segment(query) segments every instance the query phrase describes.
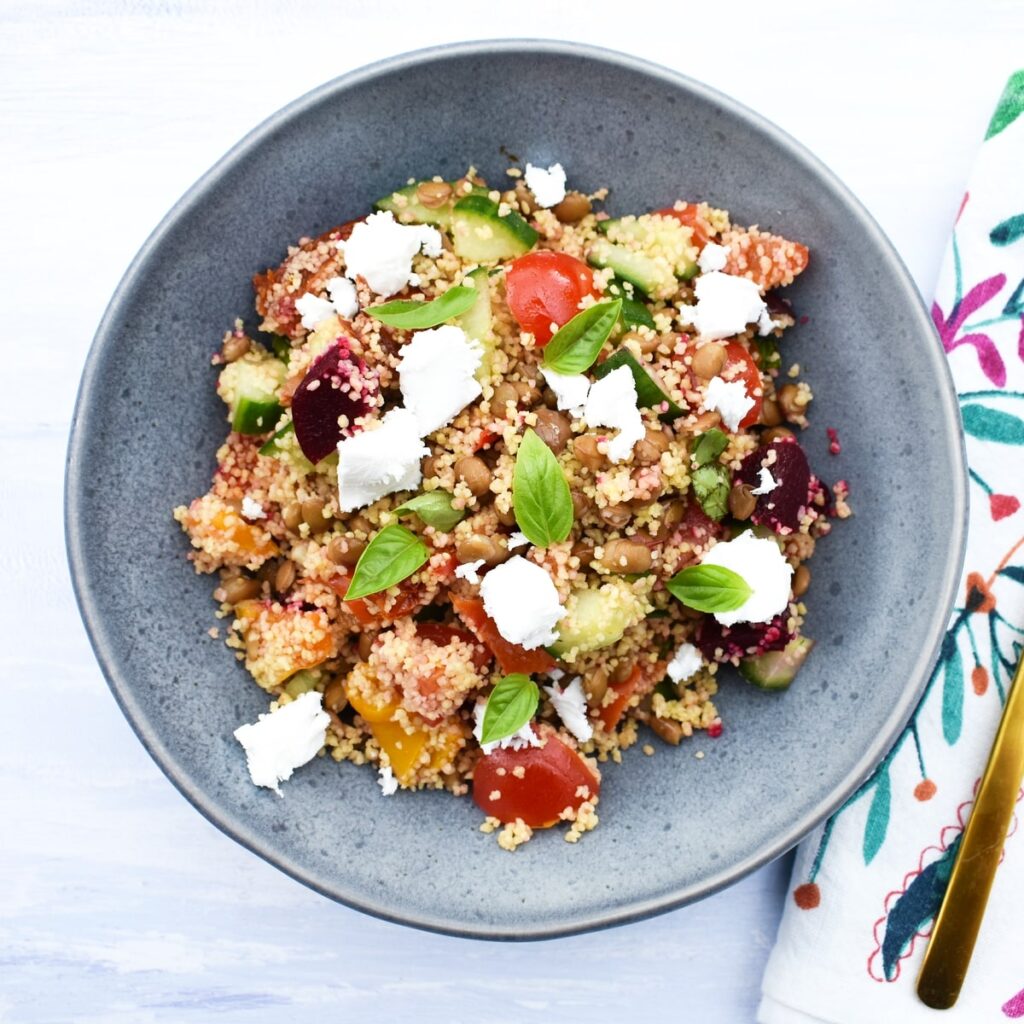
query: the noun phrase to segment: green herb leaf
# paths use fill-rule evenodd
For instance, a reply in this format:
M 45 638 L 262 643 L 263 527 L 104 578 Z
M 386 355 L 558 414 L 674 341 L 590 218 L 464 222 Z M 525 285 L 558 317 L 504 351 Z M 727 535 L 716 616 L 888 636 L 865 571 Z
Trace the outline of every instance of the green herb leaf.
M 528 429 L 518 450 L 513 475 L 513 503 L 515 518 L 524 535 L 536 546 L 543 547 L 566 539 L 573 524 L 573 507 L 569 487 L 564 474 L 554 454 L 532 429 Z
M 271 338 L 271 347 L 274 353 L 275 357 L 287 364 L 289 362 L 292 349 L 290 340 L 286 337 L 272 333 Z
M 693 460 L 699 468 L 718 459 L 729 443 L 727 435 L 715 427 L 700 435 L 692 453 Z
M 730 488 L 730 472 L 723 466 L 717 463 L 712 463 L 696 469 L 691 478 L 691 485 L 703 510 L 708 517 L 716 521 L 721 520 L 727 513 Z
M 659 408 L 663 402 L 669 407 L 658 415 L 662 420 L 672 420 L 682 415 L 684 411 L 681 407 L 670 399 L 667 393 L 638 361 L 628 349 L 622 348 L 616 351 L 607 359 L 594 368 L 594 376 L 600 379 L 619 367 L 624 365 L 629 368 L 633 376 L 637 392 L 639 406 L 643 408 Z
M 585 372 L 592 366 L 620 317 L 622 306 L 621 298 L 599 302 L 577 314 L 556 332 L 544 350 L 543 365 L 563 374 L 577 374 Z
M 474 305 L 478 294 L 475 288 L 461 285 L 451 288 L 436 299 L 429 301 L 399 300 L 368 307 L 365 311 L 387 325 L 407 330 L 421 330 L 436 326 L 464 313 Z
M 453 496 L 448 492 L 441 489 L 429 492 L 424 492 L 405 502 L 394 511 L 398 514 L 414 513 L 426 524 L 447 534 L 465 515 L 464 510 L 454 509 L 452 505 Z
M 751 588 L 741 576 L 730 569 L 712 564 L 700 564 L 683 569 L 670 579 L 666 585 L 669 591 L 685 605 L 699 611 L 712 613 L 733 611 L 741 607 L 752 594 Z
M 401 525 L 389 525 L 377 533 L 364 550 L 357 563 L 344 600 L 351 600 L 377 593 L 406 579 L 426 562 L 429 556 L 429 549 L 419 537 Z
M 481 743 L 490 743 L 500 740 L 515 733 L 533 717 L 539 703 L 539 691 L 537 686 L 526 674 L 516 673 L 504 677 L 495 685 L 488 698 L 482 724 Z
M 770 336 L 766 337 L 759 337 L 755 339 L 759 354 L 760 360 L 760 367 L 763 371 L 780 367 L 781 365 L 781 357 L 779 352 L 777 340 Z

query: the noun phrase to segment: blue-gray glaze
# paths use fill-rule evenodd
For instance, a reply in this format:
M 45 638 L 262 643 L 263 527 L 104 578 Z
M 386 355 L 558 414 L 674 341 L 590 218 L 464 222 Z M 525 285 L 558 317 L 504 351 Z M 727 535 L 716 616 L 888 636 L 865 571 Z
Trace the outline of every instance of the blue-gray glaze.
M 115 697 L 156 762 L 199 810 L 236 840 L 324 894 L 381 917 L 451 933 L 498 938 L 541 938 L 627 921 L 708 895 L 789 848 L 843 800 L 881 757 L 909 715 L 934 660 L 961 564 L 966 502 L 959 417 L 944 359 L 913 283 L 881 231 L 832 174 L 784 133 L 705 86 L 627 56 L 566 43 L 517 41 L 462 44 L 398 57 L 333 81 L 285 108 L 237 145 L 170 212 L 131 265 L 100 325 L 83 377 L 68 455 L 66 522 L 70 561 L 83 617 Z M 251 273 L 279 262 L 288 242 L 364 214 L 372 201 L 412 176 L 459 175 L 472 162 L 493 182 L 505 181 L 503 149 L 535 163 L 563 160 L 575 187 L 611 186 L 608 208 L 618 214 L 698 198 L 729 209 L 736 219 L 807 242 L 813 259 L 788 296 L 809 321 L 786 335 L 784 359 L 801 363 L 817 394 L 804 443 L 824 479 L 848 478 L 856 517 L 840 524 L 815 555 L 806 632 L 820 642 L 791 692 L 763 694 L 726 672 L 718 699 L 726 732 L 645 757 L 637 746 L 604 772 L 600 828 L 572 848 L 553 830 L 510 856 L 476 828 L 481 816 L 469 800 L 432 792 L 382 798 L 374 771 L 321 759 L 297 772 L 278 796 L 252 786 L 232 730 L 265 709 L 266 698 L 208 629 L 214 622 L 210 578 L 194 575 L 170 508 L 205 491 L 226 426 L 208 359 L 236 315 L 252 313 Z M 828 456 L 825 425 L 838 427 L 844 452 Z

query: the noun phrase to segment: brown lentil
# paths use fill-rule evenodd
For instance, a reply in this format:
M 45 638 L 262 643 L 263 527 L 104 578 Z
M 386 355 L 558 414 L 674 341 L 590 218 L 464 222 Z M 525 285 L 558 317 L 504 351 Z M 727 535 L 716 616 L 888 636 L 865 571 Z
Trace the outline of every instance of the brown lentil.
M 750 485 L 737 481 L 732 487 L 729 494 L 728 502 L 730 513 L 735 519 L 746 520 L 753 514 L 757 504 L 757 497 L 753 494 Z
M 579 520 L 591 508 L 592 502 L 588 495 L 583 491 L 574 487 L 570 492 L 573 507 L 574 519 Z
M 323 707 L 328 711 L 338 714 L 344 710 L 348 703 L 343 678 L 339 676 L 332 680 L 325 688 L 323 695 Z
M 679 745 L 683 737 L 683 731 L 681 723 L 672 719 L 663 719 L 653 715 L 647 720 L 650 727 L 660 739 L 669 744 L 675 746 Z
M 290 502 L 283 507 L 282 512 L 282 518 L 286 526 L 291 530 L 297 530 L 303 519 L 301 506 L 299 502 Z
M 588 705 L 593 708 L 600 708 L 607 692 L 608 686 L 608 673 L 602 668 L 596 668 L 584 674 L 582 683 L 587 699 Z
M 247 353 L 250 349 L 251 345 L 251 341 L 249 337 L 245 335 L 231 334 L 225 338 L 222 348 L 221 355 L 224 362 L 229 363 L 236 361 Z
M 651 567 L 652 562 L 651 551 L 647 546 L 638 541 L 623 538 L 608 541 L 603 545 L 602 554 L 599 560 L 600 565 L 610 571 L 624 573 L 639 573 L 648 571 Z
M 702 414 L 696 419 L 693 429 L 695 433 L 701 433 L 717 427 L 721 424 L 721 418 L 720 414 L 716 409 Z
M 366 543 L 353 537 L 339 536 L 332 539 L 327 549 L 327 557 L 336 564 L 348 567 L 355 566 L 366 547 Z
M 225 604 L 235 605 L 243 601 L 254 599 L 260 596 L 262 590 L 260 580 L 243 576 L 240 576 L 226 582 L 222 586 Z
M 416 197 L 420 204 L 429 209 L 435 209 L 443 205 L 450 199 L 453 191 L 451 185 L 446 182 L 424 181 L 419 184 L 416 191 Z
M 460 540 L 456 544 L 456 552 L 460 562 L 465 563 L 483 559 L 488 566 L 493 566 L 505 561 L 510 556 L 506 547 L 497 537 L 478 535 L 474 535 Z
M 357 651 L 360 658 L 364 661 L 368 660 L 372 651 L 373 645 L 376 638 L 376 633 L 363 632 L 359 634 L 357 645 Z
M 574 452 L 579 462 L 586 468 L 595 472 L 605 464 L 606 458 L 598 449 L 598 439 L 596 435 L 589 433 L 575 437 L 573 444 Z
M 797 384 L 787 383 L 777 390 L 776 400 L 783 416 L 790 421 L 803 417 L 806 411 L 806 403 Z
M 797 567 L 793 576 L 792 587 L 793 593 L 795 597 L 799 597 L 806 593 L 811 581 L 811 574 L 809 569 L 806 565 L 802 564 Z
M 602 507 L 599 512 L 600 517 L 605 524 L 614 529 L 621 529 L 626 526 L 633 514 L 633 510 L 628 505 L 620 504 Z
M 304 500 L 301 504 L 302 519 L 306 522 L 312 532 L 316 533 L 324 531 L 328 526 L 328 520 L 323 511 L 325 503 L 321 498 L 312 498 Z
M 508 404 L 517 405 L 519 400 L 519 392 L 515 385 L 509 382 L 503 382 L 496 387 L 490 403 L 491 410 L 494 415 L 502 416 L 506 414 Z
M 467 456 L 460 459 L 455 463 L 454 468 L 457 478 L 464 482 L 474 496 L 478 497 L 488 492 L 492 481 L 492 473 L 484 461 L 478 456 Z
M 568 193 L 562 201 L 553 207 L 552 211 L 558 220 L 563 223 L 577 223 L 591 211 L 591 202 L 589 198 L 581 193 L 573 191 Z
M 279 594 L 284 595 L 291 589 L 297 577 L 297 571 L 295 563 L 288 559 L 282 561 L 278 567 L 274 576 L 273 585 L 275 591 Z
M 639 465 L 651 465 L 658 462 L 661 456 L 669 447 L 669 441 L 664 432 L 656 428 L 648 427 L 644 438 L 637 443 L 633 450 L 634 458 Z
M 777 426 L 782 423 L 782 415 L 777 400 L 770 398 L 764 398 L 760 418 L 760 423 L 766 426 L 771 427 Z
M 537 421 L 534 429 L 537 435 L 556 455 L 562 452 L 572 435 L 571 424 L 567 417 L 561 413 L 547 408 L 542 408 L 536 412 Z
M 634 663 L 627 661 L 620 661 L 612 673 L 611 678 L 611 682 L 616 685 L 622 684 L 628 680 L 632 674 L 634 667 Z
M 581 568 L 585 569 L 591 565 L 594 557 L 594 546 L 592 542 L 588 540 L 581 540 L 574 544 L 571 550 L 571 555 L 579 559 Z
M 769 429 L 763 432 L 760 439 L 763 444 L 767 444 L 780 439 L 795 436 L 793 432 L 787 428 L 778 426 Z

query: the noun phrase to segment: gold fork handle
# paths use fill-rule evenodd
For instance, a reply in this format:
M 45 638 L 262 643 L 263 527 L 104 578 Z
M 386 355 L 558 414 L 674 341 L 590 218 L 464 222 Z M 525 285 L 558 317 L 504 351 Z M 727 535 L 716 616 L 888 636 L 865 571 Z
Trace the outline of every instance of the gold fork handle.
M 955 1004 L 969 965 L 1024 774 L 1024 660 L 1024 656 L 1018 664 L 986 768 L 968 821 L 963 833 L 960 847 L 918 976 L 917 993 L 924 1004 L 936 1009 L 947 1009 Z

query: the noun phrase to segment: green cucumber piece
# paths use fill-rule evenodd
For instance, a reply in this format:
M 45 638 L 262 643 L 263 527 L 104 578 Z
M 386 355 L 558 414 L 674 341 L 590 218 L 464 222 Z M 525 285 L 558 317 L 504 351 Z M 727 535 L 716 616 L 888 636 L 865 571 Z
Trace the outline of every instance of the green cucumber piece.
M 511 211 L 502 217 L 499 213 L 499 206 L 485 195 L 473 194 L 460 199 L 455 203 L 451 223 L 454 252 L 461 258 L 483 263 L 495 263 L 521 255 L 530 250 L 539 238 L 538 234 L 518 213 Z
M 559 637 L 551 649 L 557 658 L 575 649 L 579 653 L 593 651 L 616 643 L 627 629 L 645 616 L 645 603 L 636 596 L 625 582 L 614 580 L 604 584 L 599 588 L 587 588 L 575 591 L 569 597 L 565 605 L 566 615 L 558 624 Z
M 634 297 L 634 289 L 630 288 L 621 280 L 613 278 L 608 287 L 608 294 L 614 298 L 620 298 L 622 302 L 621 318 L 627 329 L 642 326 L 655 329 L 655 322 L 652 315 L 643 301 Z
M 265 349 L 259 348 L 251 351 L 240 359 L 227 364 L 221 372 L 218 382 L 218 391 L 229 407 L 232 429 L 240 433 L 254 435 L 270 433 L 276 426 L 282 411 L 276 394 L 286 377 L 287 369 L 281 361 L 270 356 Z
M 456 321 L 470 339 L 479 342 L 483 353 L 481 363 L 476 375 L 481 382 L 489 379 L 492 373 L 493 356 L 496 344 L 493 329 L 493 318 L 488 270 L 481 267 L 468 274 L 462 284 L 475 288 L 478 293 L 476 301 L 466 312 L 457 317 Z
M 446 229 L 450 227 L 455 196 L 453 191 L 452 199 L 434 208 L 424 206 L 417 198 L 417 191 L 421 182 L 414 182 L 383 197 L 373 204 L 376 211 L 391 211 L 400 223 L 433 225 Z M 470 194 L 481 194 L 486 196 L 487 190 L 474 185 Z M 456 182 L 447 182 L 454 188 Z
M 678 404 L 671 400 L 664 390 L 628 349 L 620 348 L 603 362 L 594 367 L 593 373 L 599 380 L 615 369 L 624 365 L 630 369 L 636 386 L 639 406 L 646 408 L 656 408 L 664 402 L 668 402 L 668 408 L 659 414 L 659 418 L 668 421 L 673 420 L 685 413 Z
M 628 216 L 603 222 L 600 226 L 602 232 L 613 243 L 637 243 L 645 254 L 654 257 L 660 256 L 669 262 L 676 277 L 689 280 L 697 273 L 696 250 L 692 243 L 692 231 L 673 218 L 650 214 L 637 217 Z
M 259 454 L 264 456 L 279 457 L 285 453 L 287 449 L 281 442 L 288 436 L 294 433 L 294 423 L 290 421 L 272 435 L 259 449 Z
M 587 255 L 588 261 L 599 268 L 611 268 L 617 276 L 630 283 L 652 298 L 669 298 L 678 291 L 678 283 L 675 276 L 666 263 L 659 262 L 641 252 L 628 249 L 605 238 L 600 238 L 595 241 Z
M 250 435 L 264 434 L 272 429 L 280 417 L 282 408 L 276 399 L 253 398 L 242 394 L 236 401 L 232 418 L 232 429 L 238 433 Z
M 814 641 L 805 637 L 796 637 L 781 650 L 748 657 L 741 660 L 739 667 L 740 674 L 749 682 L 761 689 L 773 691 L 784 690 L 788 688 L 802 666 L 814 645 Z

